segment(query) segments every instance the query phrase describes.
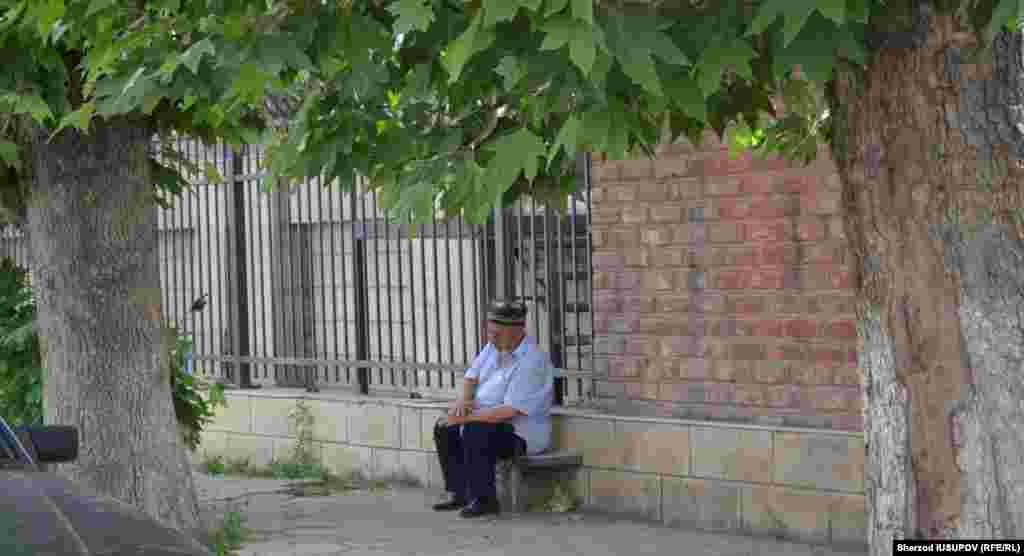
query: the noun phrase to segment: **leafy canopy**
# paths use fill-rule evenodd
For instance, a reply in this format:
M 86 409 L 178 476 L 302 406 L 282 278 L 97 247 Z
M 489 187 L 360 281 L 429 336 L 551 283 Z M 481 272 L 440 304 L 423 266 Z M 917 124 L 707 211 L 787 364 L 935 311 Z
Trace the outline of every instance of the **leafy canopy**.
M 705 130 L 736 130 L 736 143 L 807 159 L 816 152 L 818 139 L 829 140 L 820 91 L 841 64 L 856 67 L 870 62 L 865 37 L 876 30 L 898 28 L 909 20 L 910 0 L 721 0 L 633 3 L 614 0 L 116 0 L 0 0 L 0 50 L 5 68 L 0 77 L 0 190 L 20 187 L 28 179 L 25 126 L 38 126 L 52 133 L 71 127 L 85 132 L 105 118 L 131 118 L 160 132 L 267 144 L 270 169 L 283 179 L 325 174 L 344 187 L 363 176 L 395 215 L 404 220 L 429 218 L 439 211 L 481 221 L 498 198 L 526 194 L 556 198 L 573 189 L 574 153 L 583 150 L 603 152 L 614 158 L 653 149 L 666 129 L 696 141 Z M 961 14 L 986 36 L 1022 18 L 1024 0 L 944 0 L 935 7 Z M 153 180 L 173 192 L 179 177 L 156 165 Z M 267 125 L 275 115 L 268 107 L 282 105 L 291 109 L 280 129 Z M 777 118 L 772 98 L 785 101 L 788 115 Z

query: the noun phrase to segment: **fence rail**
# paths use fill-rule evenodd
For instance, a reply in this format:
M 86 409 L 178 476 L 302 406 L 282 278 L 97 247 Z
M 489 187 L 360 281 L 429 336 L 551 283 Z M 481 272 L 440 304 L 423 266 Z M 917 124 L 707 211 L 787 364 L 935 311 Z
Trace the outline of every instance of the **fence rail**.
M 416 393 L 426 397 L 451 397 L 458 391 L 461 374 L 483 344 L 483 315 L 487 300 L 498 296 L 524 299 L 530 310 L 528 329 L 560 370 L 559 401 L 571 404 L 589 398 L 593 365 L 590 218 L 588 161 L 581 160 L 580 190 L 568 198 L 568 210 L 560 213 L 530 198 L 496 212 L 487 224 L 475 225 L 456 219 L 411 227 L 388 222 L 372 191 L 357 186 L 347 191 L 317 178 L 283 188 L 262 171 L 262 152 L 253 145 L 235 152 L 225 146 L 181 140 L 175 145 L 177 155 L 163 161 L 184 171 L 178 157 L 207 170 L 158 215 L 160 276 L 165 319 L 192 339 L 194 372 L 207 378 L 228 380 L 243 386 L 270 384 L 310 388 L 337 387 Z M 26 242 L 20 231 L 5 229 L 0 236 L 0 254 L 30 267 Z

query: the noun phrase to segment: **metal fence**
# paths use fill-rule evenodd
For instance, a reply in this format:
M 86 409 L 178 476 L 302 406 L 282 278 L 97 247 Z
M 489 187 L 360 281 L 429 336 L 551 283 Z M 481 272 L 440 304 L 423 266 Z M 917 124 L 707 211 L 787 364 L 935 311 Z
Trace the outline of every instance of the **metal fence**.
M 193 371 L 206 378 L 228 380 L 242 386 L 348 387 L 362 392 L 399 391 L 430 397 L 452 397 L 458 390 L 462 373 L 483 344 L 483 314 L 487 301 L 496 297 L 519 297 L 530 307 L 529 331 L 549 354 L 561 374 L 557 392 L 560 403 L 572 404 L 589 398 L 593 370 L 589 163 L 581 158 L 580 186 L 562 213 L 529 198 L 495 213 L 486 225 L 471 225 L 458 219 L 415 226 L 388 223 L 372 192 L 358 187 L 346 192 L 319 179 L 279 188 L 261 168 L 261 151 L 254 146 L 235 152 L 224 146 L 181 140 L 175 150 L 197 167 L 215 169 L 213 181 L 195 176 L 189 189 L 175 198 L 173 208 L 159 210 L 159 255 L 165 319 L 193 340 Z M 0 253 L 27 263 L 27 251 L 20 233 L 8 229 L 0 238 Z

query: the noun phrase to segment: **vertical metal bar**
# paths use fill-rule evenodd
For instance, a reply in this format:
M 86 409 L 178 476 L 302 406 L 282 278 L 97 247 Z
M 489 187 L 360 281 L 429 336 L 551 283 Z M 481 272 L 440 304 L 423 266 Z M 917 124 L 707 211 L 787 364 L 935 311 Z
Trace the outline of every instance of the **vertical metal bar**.
M 570 209 L 569 213 L 570 221 L 570 235 L 572 273 L 576 274 L 579 269 L 579 263 L 577 259 L 577 245 L 578 241 L 577 220 L 577 204 L 578 200 L 577 196 L 580 188 L 578 183 L 576 191 L 570 197 Z M 582 370 L 582 356 L 583 348 L 580 321 L 582 305 L 580 293 L 581 281 L 574 281 L 573 291 L 575 323 L 576 351 L 576 369 Z M 581 174 L 581 179 L 586 179 Z M 589 305 L 586 309 L 590 310 Z
M 449 354 L 448 363 L 452 364 L 455 362 L 454 353 L 455 322 L 453 314 L 453 306 L 454 304 L 452 282 L 451 231 L 451 222 L 449 218 L 444 223 L 445 247 L 445 264 L 447 288 L 447 296 L 446 303 L 448 310 L 448 317 L 447 321 L 449 328 L 448 332 L 449 344 Z M 455 380 L 454 373 L 449 373 L 450 377 L 450 387 L 455 388 Z
M 373 195 L 371 203 L 373 211 L 372 220 L 372 230 L 374 261 L 375 290 L 376 312 L 377 321 L 375 327 L 377 331 L 377 349 L 376 358 L 379 362 L 383 360 L 383 337 L 381 293 L 382 285 L 381 276 L 380 251 L 378 235 L 379 235 L 378 223 L 379 223 L 376 200 L 376 196 Z M 379 384 L 383 385 L 384 381 L 384 368 L 378 368 L 378 378 Z M 366 227 L 365 223 L 367 210 L 365 204 L 365 197 L 363 202 L 364 228 Z
M 188 213 L 187 215 L 189 234 L 191 240 L 188 256 L 188 280 L 190 296 L 194 298 L 198 297 L 196 285 L 196 278 L 197 266 L 196 261 L 197 231 L 195 213 L 195 198 L 196 186 L 192 184 L 190 179 L 189 187 L 182 194 L 186 199 L 186 203 L 183 203 L 183 208 L 187 208 Z M 185 331 L 187 336 L 192 344 L 192 352 L 195 353 L 195 322 L 197 315 L 189 310 L 188 313 L 188 329 Z
M 233 198 L 235 242 L 233 259 L 236 264 L 236 271 L 234 276 L 236 296 L 236 355 L 242 357 L 250 357 L 250 317 L 249 312 L 248 279 L 246 217 L 246 189 L 244 160 L 245 152 L 232 149 L 231 154 L 233 181 L 232 186 Z M 241 388 L 252 388 L 251 368 L 249 362 L 243 362 L 238 365 L 237 385 Z
M 504 208 L 502 204 L 501 196 L 499 194 L 494 210 L 495 231 L 494 234 L 494 248 L 496 280 L 495 299 L 505 299 L 508 295 L 506 270 L 507 272 L 506 255 L 506 237 Z
M 314 228 L 312 201 L 314 191 L 319 191 L 319 176 L 310 178 L 305 181 L 306 195 L 306 218 L 305 231 L 302 235 L 303 243 L 303 255 L 302 274 L 304 278 L 302 286 L 303 295 L 302 299 L 304 319 L 304 355 L 308 357 L 315 357 L 317 353 L 316 334 L 315 283 L 313 279 L 313 243 L 312 235 Z M 318 391 L 318 383 L 320 379 L 320 365 L 307 366 L 306 373 L 307 390 Z M 312 338 L 312 350 L 306 349 L 308 338 Z M 313 330 L 305 330 L 308 325 Z
M 592 234 L 592 182 L 591 169 L 592 161 L 590 152 L 584 154 L 586 208 L 586 220 L 585 251 L 587 259 L 588 274 L 587 287 L 587 296 L 586 300 L 590 309 L 589 314 L 591 335 L 593 336 L 594 326 L 593 281 L 593 257 Z M 596 350 L 592 347 L 589 351 L 589 370 L 594 371 L 594 359 Z M 595 380 L 591 375 L 591 392 L 593 396 Z
M 438 302 L 435 311 L 435 344 L 438 364 L 443 361 L 443 355 L 441 333 L 441 319 L 440 290 L 438 281 L 440 276 L 439 267 L 439 259 L 437 221 L 436 212 L 432 217 L 432 239 L 431 243 L 433 248 L 434 287 L 435 299 Z M 443 375 L 443 371 L 438 371 L 438 387 L 443 388 L 444 384 Z
M 426 303 L 428 299 L 426 285 L 426 252 L 424 242 L 424 225 L 420 224 L 418 226 L 420 245 L 421 279 L 424 313 L 423 324 L 424 338 L 423 336 L 424 352 L 424 357 L 423 362 L 430 363 L 430 341 L 429 320 Z M 431 385 L 431 375 L 429 371 L 425 372 L 426 382 L 425 387 L 429 388 Z
M 259 247 L 260 273 L 259 285 L 260 283 L 262 336 L 263 341 L 262 345 L 261 356 L 270 357 L 270 348 L 273 336 L 271 329 L 273 322 L 273 316 L 268 320 L 269 307 L 272 305 L 268 299 L 267 293 L 270 288 L 270 279 L 271 271 L 269 267 L 273 262 L 267 255 L 269 244 L 269 237 L 265 237 L 270 222 L 270 196 L 262 191 L 262 185 L 265 174 L 260 170 L 263 162 L 263 152 L 259 150 L 257 159 L 253 162 L 253 170 L 261 175 L 253 183 L 254 190 L 253 198 L 257 216 L 255 220 L 257 232 L 252 234 Z M 271 366 L 262 364 L 262 379 L 267 380 L 270 376 Z
M 332 301 L 331 309 L 332 321 L 332 335 L 333 359 L 347 359 L 347 348 L 344 355 L 339 354 L 338 347 L 338 321 L 339 315 L 337 297 L 336 267 L 338 260 L 335 238 L 337 229 L 343 230 L 343 226 L 337 226 L 334 219 L 334 213 L 335 185 L 332 180 L 327 186 L 328 198 L 328 213 L 330 240 L 330 264 L 331 278 L 330 282 Z M 341 368 L 335 366 L 335 381 L 340 383 L 340 374 Z M 344 265 L 344 253 L 342 253 L 340 264 Z
M 367 288 L 365 241 L 366 232 L 361 221 L 357 225 L 353 219 L 353 231 L 355 273 L 354 277 L 356 313 L 356 360 L 365 361 L 368 355 L 368 336 L 366 328 L 367 310 L 366 306 L 368 297 Z M 357 370 L 360 393 L 366 396 L 369 392 L 369 369 L 361 367 Z M 354 183 L 351 196 L 354 211 L 358 194 L 357 187 Z
M 565 338 L 565 289 L 568 282 L 566 273 L 564 269 L 563 234 L 561 214 L 549 208 L 552 217 L 555 221 L 555 242 L 553 271 L 555 271 L 551 290 L 559 294 L 551 302 L 551 306 L 552 338 L 553 344 L 552 355 L 556 362 L 557 368 L 565 368 L 565 350 L 567 346 Z M 555 380 L 555 402 L 559 405 L 564 405 L 564 401 L 566 378 L 560 377 Z M 575 280 L 575 272 L 571 278 Z
M 515 204 L 514 211 L 516 222 L 515 226 L 516 234 L 515 254 L 514 259 L 518 261 L 519 270 L 514 293 L 525 302 L 529 289 L 525 280 L 526 274 L 526 265 L 524 260 L 523 237 L 523 218 L 525 213 L 523 200 L 520 197 Z M 512 275 L 516 274 L 514 266 Z M 534 309 L 536 308 L 536 304 L 534 304 Z
M 239 352 L 237 289 L 236 279 L 239 265 L 235 255 L 235 244 L 237 236 L 234 207 L 236 175 L 234 171 L 235 153 L 226 144 L 222 144 L 224 151 L 221 161 L 227 163 L 223 166 L 219 165 L 227 182 L 224 186 L 225 194 L 225 250 L 227 265 L 226 274 L 221 277 L 226 281 L 227 289 L 226 301 L 228 314 L 231 348 L 229 353 L 233 356 L 237 356 Z M 230 379 L 237 386 L 241 384 L 239 366 L 235 363 L 231 363 L 231 370 Z
M 349 340 L 349 329 L 348 310 L 349 306 L 348 289 L 348 278 L 346 258 L 346 228 L 352 232 L 353 250 L 353 265 L 354 263 L 354 254 L 355 206 L 351 199 L 351 195 L 348 203 L 352 218 L 346 219 L 345 199 L 342 191 L 339 191 L 339 231 L 341 247 L 341 268 L 342 280 L 341 284 L 342 296 L 342 309 L 340 317 L 344 325 L 344 359 L 348 360 L 351 356 Z M 347 384 L 352 384 L 351 367 L 345 366 Z M 354 316 L 353 323 L 358 318 Z M 345 221 L 349 222 L 347 227 Z
M 173 282 L 168 289 L 175 293 L 173 311 L 175 332 L 180 334 L 182 325 L 181 321 L 182 307 L 184 295 L 182 291 L 182 278 L 180 262 L 183 258 L 179 238 L 181 234 L 180 216 L 181 212 L 181 196 L 175 196 L 172 205 L 173 209 L 170 230 L 172 253 L 170 264 L 173 268 Z M 181 141 L 179 137 L 178 142 L 179 153 L 181 150 Z M 179 175 L 181 173 L 179 162 Z
M 383 218 L 383 224 L 385 236 L 385 274 L 387 282 L 387 292 L 388 338 L 388 359 L 395 362 L 394 329 L 394 318 L 392 298 L 393 285 L 392 283 L 391 260 L 391 252 L 390 223 L 386 213 Z M 397 385 L 395 369 L 392 367 L 390 371 L 392 387 Z M 376 210 L 376 193 L 373 198 Z M 375 217 L 377 213 L 375 210 Z
M 327 351 L 328 340 L 327 336 L 329 328 L 327 320 L 327 286 L 325 260 L 329 257 L 325 250 L 326 243 L 325 234 L 330 230 L 331 223 L 326 223 L 324 218 L 325 200 L 323 178 L 319 177 L 317 185 L 318 197 L 318 214 L 317 227 L 319 238 L 319 275 L 321 290 L 320 309 L 322 323 L 319 327 L 322 344 L 318 346 L 318 355 L 325 359 L 329 358 Z M 330 383 L 330 367 L 324 367 L 324 381 Z
M 220 299 L 213 294 L 213 265 L 216 260 L 211 250 L 218 245 L 213 231 L 214 227 L 214 221 L 212 217 L 212 209 L 211 192 L 217 187 L 212 184 L 205 184 L 203 188 L 203 205 L 205 216 L 202 220 L 205 230 L 202 244 L 206 260 L 204 268 L 206 287 L 206 293 L 209 297 L 207 307 L 202 311 L 203 341 L 202 354 L 209 356 L 215 355 L 214 346 L 213 331 L 215 327 L 214 322 L 214 304 L 219 303 Z M 216 368 L 217 362 L 204 359 L 203 364 L 206 368 L 206 374 L 210 374 L 211 367 Z
M 539 261 L 537 251 L 538 244 L 537 233 L 537 220 L 536 199 L 531 197 L 530 224 L 530 251 L 531 263 L 533 270 L 532 282 L 531 287 L 533 288 L 535 299 L 539 299 L 539 292 L 538 283 L 540 274 Z M 538 336 L 537 340 L 541 341 L 540 335 L 539 316 L 539 310 L 533 311 L 534 329 Z M 534 307 L 539 308 L 539 302 Z M 548 293 L 545 287 L 545 296 Z
M 410 272 L 409 279 L 410 313 L 410 326 L 411 348 L 414 362 L 419 362 L 417 327 L 417 316 L 415 294 L 415 282 L 417 270 L 423 272 L 422 258 L 418 269 L 414 264 L 412 231 L 414 225 L 410 223 L 405 226 L 406 237 L 408 244 L 407 253 Z M 419 387 L 419 371 L 413 368 L 412 373 L 413 387 Z
M 464 260 L 465 248 L 465 240 L 463 230 L 463 219 L 460 215 L 458 219 L 458 248 L 457 252 L 458 256 L 459 294 L 459 320 L 462 339 L 460 359 L 460 363 L 465 363 L 467 347 L 469 340 L 469 336 L 466 330 L 466 304 L 465 264 Z M 475 282 L 474 287 L 473 291 L 475 292 Z
M 482 348 L 481 326 L 482 328 L 481 301 L 485 296 L 481 284 L 487 281 L 479 277 L 479 263 L 478 258 L 482 253 L 478 236 L 478 232 L 481 227 L 471 225 L 470 228 L 472 253 L 471 260 L 471 277 L 475 302 L 474 305 L 474 338 L 475 340 L 474 351 Z

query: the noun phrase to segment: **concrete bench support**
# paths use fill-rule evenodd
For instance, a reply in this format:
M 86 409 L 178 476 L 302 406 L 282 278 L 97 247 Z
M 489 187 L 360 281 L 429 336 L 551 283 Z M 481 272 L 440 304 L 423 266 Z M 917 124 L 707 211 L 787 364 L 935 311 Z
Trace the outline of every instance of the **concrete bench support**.
M 560 450 L 535 455 L 531 455 L 499 461 L 496 467 L 496 484 L 499 501 L 503 509 L 519 513 L 526 511 L 529 498 L 528 485 L 524 478 L 524 473 L 532 474 L 537 473 L 553 473 L 577 470 L 582 464 L 582 455 L 570 450 Z

